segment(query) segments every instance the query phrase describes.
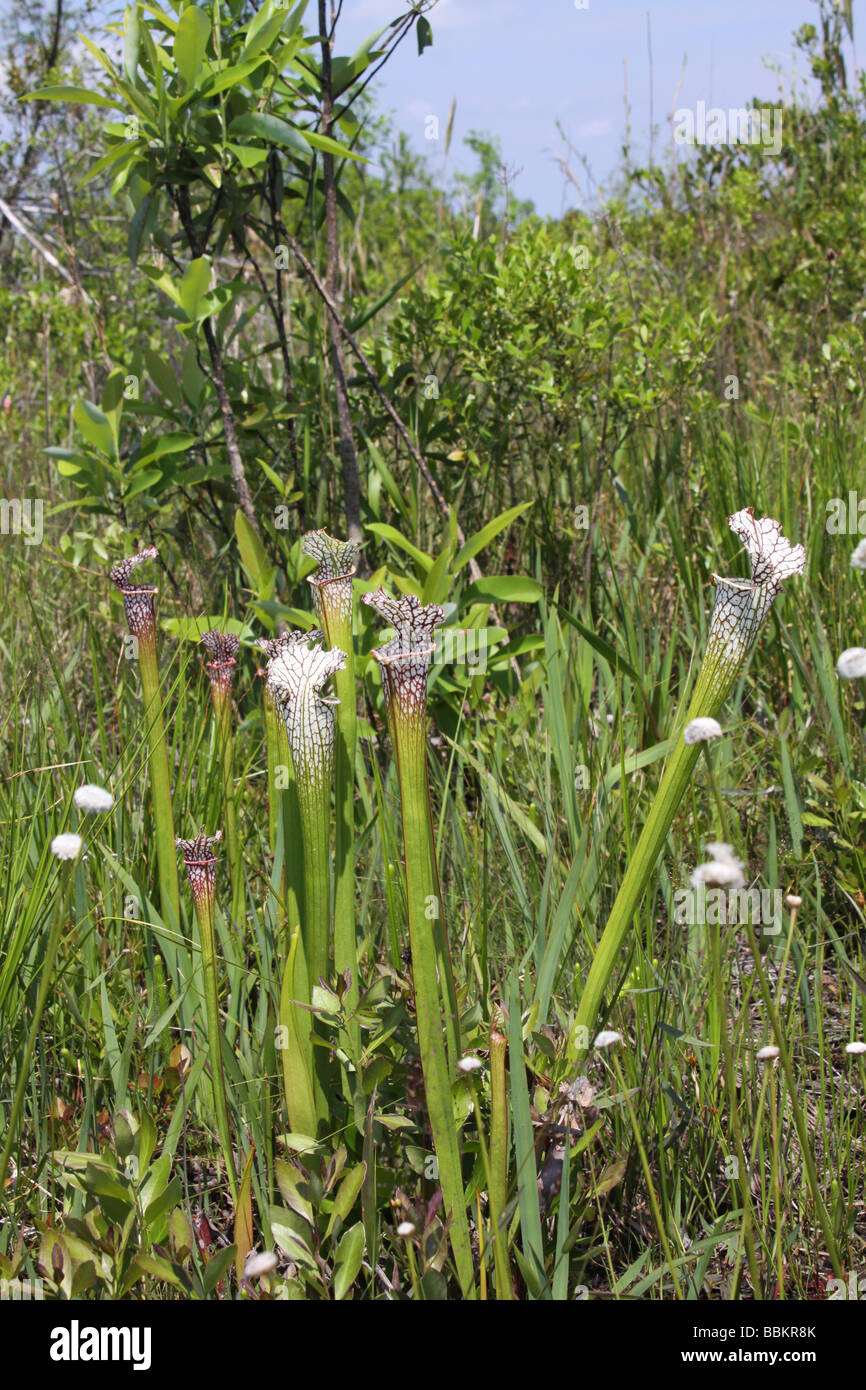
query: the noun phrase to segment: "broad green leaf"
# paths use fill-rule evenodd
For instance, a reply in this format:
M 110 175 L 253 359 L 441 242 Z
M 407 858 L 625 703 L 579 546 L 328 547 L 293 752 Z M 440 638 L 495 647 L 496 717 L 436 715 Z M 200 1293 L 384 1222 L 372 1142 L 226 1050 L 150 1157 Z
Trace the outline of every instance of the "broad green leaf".
M 180 432 L 175 434 L 168 434 L 160 436 L 144 449 L 135 462 L 136 468 L 163 456 L 170 454 L 184 451 L 192 447 L 196 441 L 196 437 L 188 433 Z
M 88 443 L 106 457 L 116 458 L 115 440 L 110 421 L 98 407 L 89 401 L 80 398 L 74 403 L 73 412 L 75 421 L 81 433 Z
M 261 541 L 244 514 L 238 507 L 235 517 L 235 532 L 242 563 L 253 587 L 259 594 L 264 587 L 264 577 L 269 567 Z
M 263 57 L 257 57 L 224 68 L 217 72 L 211 73 L 201 85 L 197 95 L 202 100 L 241 83 L 267 60 Z
M 240 135 L 258 137 L 271 143 L 281 145 L 298 153 L 306 160 L 308 156 L 308 149 L 299 131 L 285 120 L 267 113 L 255 112 L 247 112 L 235 118 L 229 126 L 229 134 L 235 136 Z
M 210 1294 L 224 1277 L 236 1254 L 236 1247 L 232 1244 L 220 1250 L 210 1258 L 205 1269 L 202 1282 L 205 1294 Z
M 211 31 L 211 22 L 208 16 L 195 5 L 188 5 L 179 20 L 173 46 L 173 55 L 178 70 L 187 88 L 192 87 L 202 67 L 205 52 Z
M 136 473 L 130 485 L 124 492 L 124 501 L 128 501 L 153 487 L 156 483 L 161 482 L 164 476 L 163 471 L 158 469 L 150 469 L 140 473 Z
M 364 1230 L 362 1222 L 358 1222 L 344 1233 L 337 1247 L 333 1288 L 335 1299 L 339 1301 L 348 1293 L 361 1268 L 364 1250 Z
M 154 204 L 155 193 L 151 188 L 141 200 L 130 223 L 127 239 L 127 255 L 134 266 L 137 262 L 149 215 Z
M 493 576 L 478 580 L 464 591 L 463 598 L 466 603 L 483 602 L 508 602 L 535 603 L 541 598 L 543 591 L 540 583 L 530 578 L 521 576 Z
M 191 321 L 196 320 L 201 302 L 208 290 L 211 278 L 211 263 L 210 258 L 203 256 L 192 261 L 186 269 L 179 288 L 179 303 Z
M 61 85 L 42 88 L 24 96 L 22 100 L 44 100 L 82 104 L 91 104 L 97 106 L 122 109 L 123 103 L 106 97 L 96 92 L 86 89 L 73 86 L 65 86 Z
M 244 59 L 254 57 L 269 48 L 274 39 L 281 31 L 286 15 L 285 8 L 276 7 L 273 0 L 267 0 L 249 25 L 242 55 Z
M 252 168 L 256 165 L 264 162 L 268 157 L 268 151 L 261 147 L 242 146 L 235 143 L 229 142 L 228 147 L 244 169 Z
M 123 56 L 124 70 L 127 80 L 131 83 L 135 81 L 138 61 L 140 38 L 140 12 L 137 3 L 126 7 L 124 18 L 124 52 Z
M 455 573 L 481 550 L 498 534 L 503 530 L 517 517 L 532 506 L 532 502 L 528 501 L 515 506 L 495 518 L 483 528 L 468 539 L 458 552 L 455 558 L 453 568 Z
M 165 360 L 147 346 L 144 350 L 144 358 L 148 373 L 153 383 L 162 396 L 173 406 L 180 408 L 182 404 L 182 400 L 178 383 L 173 371 Z
M 427 574 L 433 565 L 433 559 L 422 551 L 411 542 L 405 539 L 399 531 L 389 525 L 382 523 L 367 523 L 366 528 L 390 542 L 410 555 Z
M 369 163 L 369 160 L 341 145 L 337 141 L 314 132 L 302 129 L 300 133 L 307 142 L 314 148 L 342 158 L 348 158 L 363 163 Z
M 428 572 L 422 590 L 421 601 L 425 604 L 442 602 L 446 596 L 449 588 L 449 569 L 451 558 L 453 554 L 453 543 L 449 543 L 436 558 Z
M 345 1222 L 361 1193 L 366 1175 L 366 1164 L 362 1161 L 345 1174 L 337 1191 L 334 1201 L 334 1206 L 328 1228 L 329 1235 L 338 1221 Z

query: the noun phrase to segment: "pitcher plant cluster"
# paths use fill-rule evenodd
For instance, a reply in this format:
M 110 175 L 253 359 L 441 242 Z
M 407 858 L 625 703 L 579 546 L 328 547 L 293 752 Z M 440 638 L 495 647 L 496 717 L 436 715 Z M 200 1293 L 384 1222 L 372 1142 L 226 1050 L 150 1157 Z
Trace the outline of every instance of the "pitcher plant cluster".
M 354 631 L 358 547 L 317 530 L 303 537 L 302 551 L 318 563 L 310 582 L 317 627 L 257 638 L 268 783 L 267 840 L 274 860 L 275 948 L 279 966 L 279 1048 L 283 1098 L 290 1132 L 316 1141 L 334 1123 L 330 1098 L 340 1092 L 341 1068 L 357 1069 L 363 1052 L 356 912 L 358 701 Z M 433 825 L 428 770 L 427 689 L 436 629 L 446 622 L 443 608 L 412 596 L 394 597 L 381 588 L 362 596 L 386 630 L 371 654 L 380 673 L 390 747 L 398 787 L 414 1022 L 423 1081 L 423 1102 L 435 1151 L 442 1215 L 462 1296 L 477 1296 L 478 1248 L 469 1223 L 472 1195 L 464 1186 L 463 1118 L 454 1111 L 457 1092 L 474 1097 L 479 1159 L 487 1179 L 488 1233 L 497 1297 L 511 1297 L 511 1275 L 504 1233 L 509 1176 L 508 1058 L 520 1044 L 520 1022 L 494 1006 L 489 1053 L 489 1127 L 483 1128 L 475 1101 L 474 1074 L 483 1062 L 464 1051 Z M 572 1074 L 594 1038 L 597 1051 L 623 1040 L 605 1025 L 605 995 L 685 792 L 703 754 L 724 834 L 726 819 L 713 775 L 712 748 L 726 734 L 718 716 L 750 657 L 783 582 L 803 572 L 806 553 L 783 536 L 780 523 L 743 508 L 727 520 L 750 558 L 750 578 L 713 577 L 715 597 L 706 645 L 691 698 L 676 718 L 663 777 L 582 985 L 566 1051 Z M 177 841 L 194 901 L 214 1103 L 227 1178 L 237 1206 L 245 1137 L 233 1132 L 221 1008 L 223 989 L 214 925 L 217 910 L 243 936 L 250 893 L 242 844 L 242 786 L 235 767 L 233 685 L 242 646 L 233 632 L 203 632 L 221 790 L 222 821 Z M 165 694 L 157 667 L 156 586 L 132 582 L 139 565 L 158 556 L 153 546 L 113 567 L 110 578 L 122 593 L 129 630 L 137 644 L 161 901 L 166 920 L 178 924 L 179 909 L 170 761 L 165 732 Z M 730 843 L 713 842 L 710 861 L 694 870 L 692 884 L 743 887 L 745 866 Z M 727 1032 L 716 936 L 710 944 L 710 1043 L 727 1059 Z M 773 1001 L 766 993 L 769 1042 L 789 1067 Z M 835 1266 L 832 1233 L 812 1165 L 807 1177 Z M 856 649 L 839 659 L 840 675 L 866 675 L 866 654 Z M 219 890 L 219 849 L 224 845 L 230 886 L 224 904 Z M 682 1293 L 667 1238 L 661 1241 L 677 1293 Z M 339 1044 L 329 1023 L 337 999 L 340 1024 Z M 646 1158 L 641 1152 L 654 1211 L 657 1204 Z M 399 1228 L 408 1240 L 415 1225 L 405 1220 Z M 512 1085 L 520 1059 L 510 1057 Z M 797 1130 L 804 1121 L 794 1104 Z

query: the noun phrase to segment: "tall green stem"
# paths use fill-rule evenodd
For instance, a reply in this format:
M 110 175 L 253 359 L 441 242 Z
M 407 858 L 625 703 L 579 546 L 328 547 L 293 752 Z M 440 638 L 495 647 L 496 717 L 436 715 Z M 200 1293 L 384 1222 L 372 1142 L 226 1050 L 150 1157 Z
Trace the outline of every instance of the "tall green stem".
M 167 902 L 173 911 L 175 926 L 179 921 L 179 892 L 168 752 L 165 735 L 155 639 L 139 640 L 139 662 L 149 753 L 148 767 L 151 789 L 162 910 Z
M 625 937 L 635 917 L 678 808 L 692 776 L 701 743 L 685 743 L 680 731 L 694 719 L 715 718 L 741 673 L 783 579 L 802 571 L 806 562 L 803 546 L 792 546 L 781 534 L 781 525 L 769 517 L 757 520 L 749 507 L 728 518 L 731 529 L 741 538 L 749 553 L 752 570 L 751 581 L 724 579 L 714 575 L 716 595 L 707 648 L 687 715 L 677 725 L 671 744 L 672 750 L 647 821 L 633 853 L 584 985 L 568 1048 L 572 1061 L 586 1053 L 605 989 L 613 971 Z
M 217 739 L 220 751 L 226 834 L 226 848 L 230 871 L 232 915 L 236 924 L 242 925 L 245 914 L 245 893 L 242 852 L 239 832 L 235 782 L 233 720 L 231 697 L 223 695 L 217 697 L 215 692 L 214 706 L 215 710 Z
M 351 1016 L 357 1005 L 359 995 L 355 906 L 355 848 L 354 825 L 355 760 L 357 737 L 357 695 L 356 691 L 353 626 L 353 577 L 357 564 L 358 546 L 353 542 L 339 542 L 322 530 L 305 535 L 303 543 L 304 552 L 319 561 L 317 573 L 309 581 L 313 590 L 316 612 L 329 647 L 345 652 L 346 664 L 335 673 L 335 686 L 339 704 L 336 711 L 335 774 L 336 828 L 335 832 L 334 963 L 336 974 L 348 977 L 350 984 L 342 998 L 349 1018 L 348 1030 L 356 1055 L 360 1050 L 360 1026 Z
M 240 642 L 234 633 L 224 633 L 214 629 L 203 633 L 201 639 L 212 657 L 205 667 L 210 681 L 223 792 L 225 833 L 231 884 L 231 913 L 236 925 L 243 926 L 245 919 L 245 893 L 242 851 L 238 823 L 234 762 L 232 687 Z
M 330 910 L 331 884 L 330 861 L 330 816 L 334 750 L 334 715 L 331 702 L 320 697 L 320 690 L 327 680 L 346 663 L 345 653 L 335 648 L 326 652 L 310 634 L 294 634 L 281 641 L 267 668 L 267 680 L 285 724 L 293 769 L 303 862 L 300 942 L 309 993 L 305 1000 L 285 994 L 288 986 L 284 979 L 284 1004 L 287 1009 L 310 1003 L 319 979 L 329 980 Z M 327 1118 L 327 1050 L 314 1047 L 316 1086 L 316 1108 L 321 1122 Z M 312 1029 L 293 1019 L 294 1035 L 308 1037 Z
M 177 840 L 177 846 L 181 849 L 193 893 L 195 913 L 200 944 L 214 1107 L 219 1135 L 234 1205 L 238 1207 L 239 1184 L 235 1164 L 222 1053 L 222 1030 L 220 1021 L 218 972 L 214 922 L 215 900 L 215 859 L 213 847 L 222 837 L 220 832 L 208 838 L 203 831 L 192 841 Z
M 142 687 L 149 754 L 148 769 L 152 797 L 160 891 L 160 906 L 164 917 L 169 907 L 173 915 L 172 927 L 179 926 L 179 890 L 175 850 L 169 762 L 164 729 L 156 644 L 156 597 L 159 589 L 151 585 L 133 585 L 131 579 L 134 569 L 145 560 L 158 558 L 156 547 L 151 546 L 111 568 L 109 577 L 122 594 L 129 631 L 136 644 Z
M 408 918 L 418 1038 L 427 1105 L 450 1240 L 463 1297 L 475 1297 L 474 1270 L 465 1199 L 458 1132 L 452 1101 L 453 1066 L 448 1055 L 459 1056 L 459 1027 L 455 1007 L 444 1001 L 453 998 L 453 978 L 449 985 L 450 963 L 442 960 L 441 945 L 445 932 L 432 830 L 427 769 L 426 711 L 426 678 L 433 649 L 432 632 L 444 620 L 443 610 L 434 604 L 423 608 L 413 596 L 397 602 L 381 590 L 364 598 L 397 631 L 394 639 L 373 653 L 382 670 L 383 686 L 396 759 L 401 800 Z

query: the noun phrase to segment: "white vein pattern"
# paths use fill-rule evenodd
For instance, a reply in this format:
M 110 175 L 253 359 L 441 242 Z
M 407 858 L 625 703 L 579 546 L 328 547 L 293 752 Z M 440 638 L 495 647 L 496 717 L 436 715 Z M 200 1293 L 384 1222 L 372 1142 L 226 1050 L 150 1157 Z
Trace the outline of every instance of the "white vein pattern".
M 326 614 L 332 613 L 337 620 L 343 622 L 352 615 L 353 585 L 352 580 L 357 568 L 358 546 L 354 540 L 340 541 L 332 537 L 323 529 L 305 534 L 302 541 L 303 552 L 318 562 L 316 574 L 307 579 L 313 591 L 316 614 L 320 622 L 326 622 Z
M 332 772 L 335 724 L 333 706 L 339 702 L 335 698 L 323 699 L 319 692 L 331 676 L 346 665 L 346 654 L 339 648 L 324 649 L 319 643 L 309 644 L 309 634 L 304 634 L 304 640 L 288 643 L 267 663 L 266 680 L 286 725 L 297 780 L 320 786 L 330 779 Z
M 211 684 L 222 691 L 230 690 L 237 663 L 236 659 L 240 644 L 238 636 L 232 633 L 223 633 L 213 629 L 201 634 L 200 640 L 205 646 L 211 658 L 206 667 Z
M 109 578 L 122 593 L 129 632 L 138 637 L 149 637 L 155 635 L 155 596 L 159 593 L 157 585 L 130 585 L 130 579 L 133 569 L 145 560 L 157 558 L 158 552 L 155 546 L 151 545 L 140 552 L 121 561 L 109 571 Z
M 217 861 L 212 849 L 222 838 L 222 831 L 217 831 L 214 836 L 207 836 L 204 829 L 192 840 L 176 839 L 175 844 L 181 852 L 194 899 L 196 903 L 213 901 L 215 894 L 216 867 Z
M 265 638 L 257 639 L 255 644 L 257 648 L 263 651 L 271 658 L 278 656 L 284 649 L 301 642 L 311 643 L 315 642 L 320 643 L 324 641 L 324 632 L 319 628 L 314 628 L 307 631 L 296 629 L 289 630 L 273 638 Z
M 755 519 L 752 508 L 746 508 L 727 518 L 730 528 L 741 539 L 749 554 L 752 572 L 751 580 L 728 579 L 713 575 L 716 593 L 704 666 L 710 671 L 712 687 L 720 688 L 732 680 L 752 647 L 784 579 L 804 571 L 806 555 L 802 545 L 793 546 L 781 533 L 781 523 L 769 517 Z
M 386 703 L 403 717 L 416 719 L 426 711 L 427 675 L 434 650 L 433 630 L 444 623 L 445 615 L 442 608 L 434 604 L 424 606 L 413 594 L 396 600 L 381 589 L 363 596 L 363 601 L 376 610 L 384 621 L 395 629 L 395 637 L 371 653 L 381 666 Z

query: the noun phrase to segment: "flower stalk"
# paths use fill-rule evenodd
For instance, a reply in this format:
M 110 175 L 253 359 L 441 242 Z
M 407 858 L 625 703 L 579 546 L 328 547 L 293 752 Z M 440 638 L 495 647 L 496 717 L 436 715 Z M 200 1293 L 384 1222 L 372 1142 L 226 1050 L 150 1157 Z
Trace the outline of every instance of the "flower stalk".
M 355 541 L 340 542 L 319 529 L 303 538 L 303 552 L 318 561 L 318 570 L 308 580 L 313 592 L 315 611 L 329 647 L 345 653 L 345 665 L 335 672 L 335 687 L 339 704 L 336 711 L 335 786 L 336 827 L 335 833 L 334 964 L 336 973 L 350 981 L 343 1000 L 348 1018 L 347 1029 L 357 1056 L 360 1049 L 360 1026 L 352 1016 L 359 998 L 355 905 L 354 774 L 357 737 L 357 697 L 356 693 L 353 628 L 353 577 L 357 569 L 358 547 Z
M 122 594 L 129 631 L 135 641 L 143 694 L 143 702 L 149 752 L 148 766 L 155 830 L 161 909 L 164 916 L 170 907 L 176 928 L 179 924 L 179 893 L 168 753 L 165 737 L 158 666 L 156 635 L 156 599 L 158 587 L 150 585 L 135 585 L 130 582 L 133 569 L 145 560 L 157 558 L 157 547 L 150 546 L 137 554 L 125 559 L 111 569 L 109 577 Z
M 217 744 L 219 752 L 223 790 L 227 856 L 229 864 L 231 887 L 231 911 L 233 919 L 238 926 L 243 925 L 245 914 L 245 892 L 242 854 L 238 821 L 234 768 L 234 741 L 232 695 L 232 686 L 240 643 L 237 635 L 212 629 L 203 633 L 200 639 L 211 657 L 205 668 L 209 679 L 215 719 Z
M 572 1058 L 587 1052 L 587 1039 L 599 1013 L 602 997 L 660 854 L 677 810 L 692 777 L 702 742 L 686 743 L 679 731 L 697 719 L 715 719 L 745 666 L 783 580 L 804 570 L 806 556 L 802 545 L 793 546 L 781 534 L 781 524 L 771 518 L 756 519 L 749 507 L 728 518 L 730 528 L 742 540 L 750 556 L 752 578 L 748 580 L 728 579 L 713 575 L 716 593 L 707 647 L 690 704 L 684 717 L 676 723 L 670 756 L 648 818 L 635 848 L 584 985 L 570 1039 Z
M 222 1056 L 222 1031 L 220 1022 L 218 978 L 214 920 L 215 904 L 216 858 L 212 848 L 223 838 L 221 830 L 209 838 L 203 829 L 193 840 L 176 839 L 176 844 L 182 855 L 193 898 L 201 952 L 209 1051 L 210 1055 L 213 1098 L 218 1130 L 234 1206 L 238 1207 L 239 1186 L 232 1142 L 228 1103 Z
M 427 767 L 426 718 L 427 675 L 433 650 L 433 629 L 444 621 L 444 611 L 436 605 L 422 606 L 413 595 L 396 601 L 381 590 L 363 597 L 395 631 L 395 637 L 372 653 L 381 668 L 386 709 L 397 767 L 401 801 L 408 917 L 418 1038 L 428 1114 L 439 1167 L 439 1178 L 458 1277 L 464 1297 L 474 1297 L 474 1272 L 468 1226 L 457 1127 L 453 1113 L 451 1078 L 456 1075 L 459 1056 L 459 1022 L 445 926 L 432 828 Z

